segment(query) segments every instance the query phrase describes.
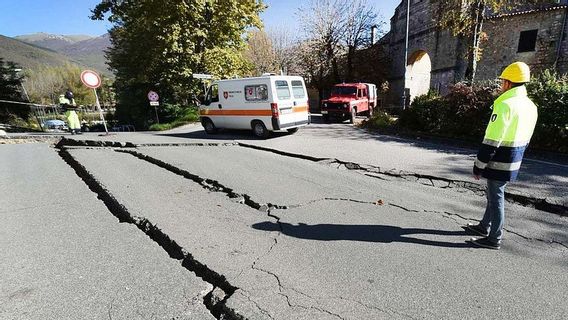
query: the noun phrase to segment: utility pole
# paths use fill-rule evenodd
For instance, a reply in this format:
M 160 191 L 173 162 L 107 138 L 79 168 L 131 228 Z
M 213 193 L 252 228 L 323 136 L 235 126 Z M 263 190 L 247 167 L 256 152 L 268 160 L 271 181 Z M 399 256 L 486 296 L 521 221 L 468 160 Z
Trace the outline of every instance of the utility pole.
M 408 68 L 408 61 L 409 39 L 409 26 L 410 8 L 411 0 L 407 0 L 406 25 L 405 50 L 404 63 L 404 89 L 402 98 L 403 106 L 402 106 L 404 111 L 405 110 L 407 101 L 411 97 L 407 96 L 407 92 L 409 92 L 409 90 L 407 90 Z

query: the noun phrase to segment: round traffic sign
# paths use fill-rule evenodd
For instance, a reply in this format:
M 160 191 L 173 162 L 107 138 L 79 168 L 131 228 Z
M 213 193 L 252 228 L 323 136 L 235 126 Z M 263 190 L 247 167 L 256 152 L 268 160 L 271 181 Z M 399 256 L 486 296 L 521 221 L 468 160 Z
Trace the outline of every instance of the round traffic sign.
M 95 72 L 90 70 L 86 70 L 81 73 L 81 80 L 85 86 L 86 86 L 93 89 L 100 87 L 101 83 L 101 79 L 99 75 Z
M 159 101 L 159 96 L 156 92 L 152 91 L 149 91 L 147 96 L 148 96 L 149 101 L 150 101 L 154 102 Z

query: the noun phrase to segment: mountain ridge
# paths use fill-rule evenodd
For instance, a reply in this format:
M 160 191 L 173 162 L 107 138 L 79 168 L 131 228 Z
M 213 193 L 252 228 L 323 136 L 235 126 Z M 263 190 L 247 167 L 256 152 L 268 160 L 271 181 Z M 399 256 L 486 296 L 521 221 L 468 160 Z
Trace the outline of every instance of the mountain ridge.
M 111 45 L 109 33 L 96 37 L 85 35 L 59 35 L 40 32 L 31 34 L 17 36 L 12 38 L 6 37 L 25 44 L 66 57 L 72 62 L 88 68 L 93 69 L 101 73 L 112 77 L 112 73 L 108 69 L 104 51 Z M 18 53 L 12 53 L 12 61 L 17 62 L 23 65 L 35 65 L 26 59 L 18 59 Z M 19 45 L 20 54 L 25 54 L 25 49 Z M 53 65 L 53 59 L 49 59 L 48 65 Z M 36 52 L 40 56 L 45 57 Z M 0 55 L 1 58 L 5 55 Z

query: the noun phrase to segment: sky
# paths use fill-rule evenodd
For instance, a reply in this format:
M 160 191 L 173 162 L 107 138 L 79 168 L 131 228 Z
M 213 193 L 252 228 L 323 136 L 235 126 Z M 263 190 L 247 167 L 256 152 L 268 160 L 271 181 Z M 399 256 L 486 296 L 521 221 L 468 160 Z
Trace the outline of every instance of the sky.
M 105 33 L 112 26 L 106 21 L 93 21 L 89 19 L 90 11 L 101 1 L 97 0 L 0 0 L 0 34 L 9 37 L 40 32 L 62 35 L 74 35 L 78 34 L 94 36 L 99 36 Z M 285 28 L 292 31 L 296 25 L 298 8 L 308 1 L 296 0 L 264 0 L 269 7 L 261 16 L 267 29 Z M 394 10 L 401 0 L 368 0 L 370 4 L 374 6 L 387 24 L 385 27 L 388 31 L 388 22 L 393 14 Z

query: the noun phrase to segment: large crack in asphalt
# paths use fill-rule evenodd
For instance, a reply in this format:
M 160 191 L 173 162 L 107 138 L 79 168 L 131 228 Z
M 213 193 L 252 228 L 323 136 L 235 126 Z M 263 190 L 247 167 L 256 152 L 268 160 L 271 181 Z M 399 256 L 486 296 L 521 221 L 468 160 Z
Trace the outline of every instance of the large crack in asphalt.
M 314 200 L 301 204 L 291 204 L 287 205 L 255 202 L 250 195 L 239 193 L 215 180 L 201 177 L 166 162 L 139 152 L 135 148 L 123 147 L 113 149 L 116 151 L 130 154 L 197 183 L 209 191 L 224 193 L 235 202 L 241 203 L 267 214 L 276 220 L 281 232 L 280 218 L 271 212 L 275 209 L 285 210 L 297 208 L 321 201 L 343 201 L 379 205 L 376 203 L 346 198 L 336 198 L 328 197 Z M 381 172 L 379 167 L 365 166 L 350 162 L 345 162 L 337 159 L 319 158 L 251 145 L 240 143 L 184 143 L 180 144 L 150 144 L 154 146 L 170 146 L 174 145 L 187 146 L 238 146 L 265 151 L 289 157 L 302 159 L 322 164 L 329 164 L 334 163 L 343 166 L 347 169 L 382 174 L 386 176 L 401 178 L 410 177 L 417 179 L 427 179 L 430 183 L 421 183 L 425 185 L 443 188 L 462 188 L 484 195 L 485 191 L 482 186 L 474 183 L 412 173 L 396 173 L 391 170 Z M 467 221 L 478 221 L 458 214 L 445 211 L 435 211 L 410 209 L 394 203 L 386 203 L 389 205 L 410 212 L 421 213 L 419 212 L 441 214 L 448 217 L 456 216 Z M 547 244 L 556 244 L 568 249 L 568 245 L 560 241 L 529 237 L 510 229 L 503 228 L 508 232 L 529 241 L 535 241 Z M 535 198 L 529 201 L 523 196 L 506 193 L 506 197 L 512 197 L 515 203 L 528 206 L 534 203 Z M 97 145 L 101 147 L 108 147 L 114 143 L 106 142 Z M 441 186 L 433 181 L 441 181 L 446 182 L 448 186 Z M 60 142 L 58 146 L 64 145 L 66 142 Z M 93 147 L 93 143 L 88 143 L 89 147 Z M 568 216 L 568 214 L 558 213 L 563 216 Z M 537 210 L 546 211 L 538 208 L 534 206 Z M 459 224 L 459 220 L 453 220 Z M 559 205 L 565 210 L 567 208 Z
M 182 261 L 182 266 L 213 286 L 212 290 L 206 294 L 203 300 L 205 305 L 217 319 L 243 319 L 245 318 L 226 306 L 226 302 L 236 290 L 243 290 L 230 284 L 224 276 L 217 273 L 198 261 L 147 219 L 133 216 L 78 162 L 74 158 L 60 143 L 59 147 L 61 156 L 99 197 L 114 215 L 122 222 L 133 223 L 161 246 L 174 259 Z M 411 209 L 397 204 L 372 202 L 346 198 L 336 198 L 328 197 L 310 201 L 302 204 L 294 204 L 284 205 L 269 203 L 263 203 L 253 200 L 250 195 L 239 193 L 215 180 L 201 177 L 168 163 L 136 151 L 136 148 L 112 145 L 107 143 L 95 146 L 91 144 L 89 147 L 110 147 L 117 152 L 126 153 L 188 179 L 198 184 L 203 188 L 210 191 L 223 193 L 234 202 L 242 204 L 266 214 L 271 218 L 275 219 L 279 227 L 279 234 L 274 238 L 274 242 L 264 255 L 258 257 L 251 265 L 252 269 L 271 275 L 276 279 L 279 287 L 279 294 L 285 298 L 289 306 L 317 310 L 342 319 L 341 316 L 315 306 L 307 306 L 292 304 L 288 295 L 282 291 L 288 289 L 298 292 L 295 288 L 285 288 L 277 274 L 256 266 L 258 262 L 273 251 L 278 244 L 278 237 L 282 234 L 283 228 L 279 218 L 273 210 L 285 210 L 298 208 L 322 201 L 343 201 L 373 205 L 389 205 L 408 212 L 438 214 L 451 219 L 461 226 L 463 220 L 477 221 L 458 214 L 444 211 L 421 210 Z M 301 155 L 295 156 L 277 150 L 275 153 L 325 164 L 334 163 L 339 164 L 350 170 L 358 170 L 377 173 L 374 169 L 364 168 L 359 165 L 334 159 L 324 159 Z M 547 244 L 556 244 L 568 249 L 568 245 L 558 241 L 528 237 L 509 229 L 504 229 L 508 232 L 528 241 L 535 241 Z M 239 144 L 189 144 L 193 146 L 226 146 L 243 145 Z M 413 174 L 410 176 L 432 179 L 439 178 Z M 401 177 L 401 174 L 391 173 L 382 173 L 388 176 Z M 452 182 L 448 179 L 439 179 L 448 182 L 448 186 L 442 188 L 449 188 Z M 272 318 L 268 311 L 259 309 Z M 473 184 L 478 188 L 473 191 L 479 191 L 480 186 Z M 433 181 L 430 186 L 438 186 Z M 264 151 L 273 152 L 270 148 Z M 464 182 L 464 186 L 472 183 Z M 252 149 L 258 149 L 255 145 Z M 460 222 L 456 217 L 462 219 Z
M 181 266 L 191 272 L 204 281 L 212 285 L 212 289 L 203 297 L 203 303 L 210 312 L 216 319 L 235 320 L 240 320 L 245 318 L 226 306 L 226 302 L 230 297 L 238 288 L 229 283 L 225 276 L 220 274 L 194 258 L 192 254 L 188 252 L 178 244 L 148 219 L 131 214 L 126 207 L 119 202 L 97 179 L 64 148 L 59 148 L 59 156 L 66 162 L 105 205 L 110 212 L 122 223 L 129 223 L 136 226 L 167 252 L 170 258 L 181 261 Z
M 459 226 L 464 226 L 463 221 L 478 221 L 459 214 L 446 211 L 424 210 L 411 209 L 394 203 L 380 201 L 374 202 L 347 198 L 327 197 L 309 201 L 305 203 L 284 205 L 280 204 L 264 203 L 253 200 L 251 195 L 236 192 L 233 188 L 228 187 L 216 180 L 205 178 L 161 160 L 139 152 L 135 150 L 130 149 L 128 150 L 115 150 L 115 151 L 129 154 L 181 176 L 199 184 L 205 189 L 214 192 L 224 193 L 229 199 L 264 213 L 275 220 L 279 228 L 278 234 L 274 239 L 273 245 L 268 249 L 266 253 L 259 257 L 252 263 L 251 268 L 258 271 L 271 275 L 276 279 L 279 289 L 279 294 L 284 297 L 290 307 L 297 307 L 309 309 L 314 309 L 337 316 L 341 319 L 341 316 L 330 313 L 326 310 L 317 308 L 313 306 L 309 307 L 295 304 L 291 304 L 289 295 L 285 294 L 283 289 L 287 289 L 296 290 L 293 288 L 285 288 L 279 277 L 274 273 L 257 266 L 257 263 L 264 257 L 270 254 L 278 244 L 278 238 L 283 232 L 283 227 L 281 223 L 281 218 L 274 213 L 275 210 L 287 210 L 299 208 L 319 202 L 332 201 L 336 201 L 349 202 L 379 206 L 386 205 L 398 208 L 407 212 L 430 214 L 436 214 L 451 219 Z M 529 237 L 508 228 L 504 228 L 504 230 L 521 238 L 527 241 L 533 241 L 549 245 L 558 245 L 568 249 L 568 245 L 558 241 Z
M 381 167 L 345 161 L 335 158 L 326 158 L 316 157 L 288 152 L 239 142 L 238 145 L 242 147 L 273 153 L 283 156 L 305 160 L 330 166 L 334 166 L 338 169 L 344 168 L 350 170 L 361 172 L 367 176 L 384 180 L 383 176 L 398 178 L 408 181 L 415 182 L 428 186 L 445 189 L 461 189 L 473 192 L 479 195 L 485 195 L 485 188 L 478 184 L 466 181 L 446 178 L 392 169 L 382 171 Z M 568 217 L 568 207 L 566 206 L 549 202 L 547 198 L 538 198 L 505 191 L 505 196 L 507 201 L 527 207 L 532 207 L 538 210 L 556 214 Z
M 377 166 L 356 163 L 342 160 L 335 158 L 325 158 L 289 152 L 240 142 L 218 143 L 161 143 L 135 144 L 128 142 L 124 143 L 109 141 L 79 140 L 69 139 L 64 137 L 57 143 L 57 147 L 70 146 L 103 147 L 109 147 L 127 149 L 131 149 L 139 147 L 177 147 L 200 146 L 237 146 L 276 154 L 288 157 L 305 160 L 332 167 L 360 172 L 369 177 L 386 180 L 385 177 L 395 178 L 418 183 L 432 187 L 444 189 L 454 189 L 458 191 L 463 190 L 463 192 L 472 192 L 480 196 L 485 195 L 485 188 L 481 185 L 472 182 L 429 175 L 393 169 L 384 170 Z M 506 191 L 505 196 L 507 201 L 526 207 L 531 207 L 544 212 L 552 213 L 568 217 L 568 206 L 552 203 L 546 198 L 539 198 Z

